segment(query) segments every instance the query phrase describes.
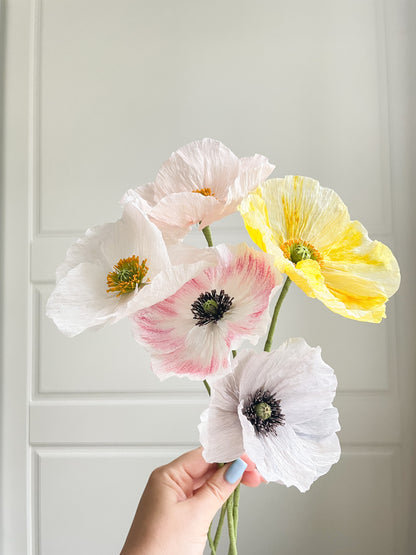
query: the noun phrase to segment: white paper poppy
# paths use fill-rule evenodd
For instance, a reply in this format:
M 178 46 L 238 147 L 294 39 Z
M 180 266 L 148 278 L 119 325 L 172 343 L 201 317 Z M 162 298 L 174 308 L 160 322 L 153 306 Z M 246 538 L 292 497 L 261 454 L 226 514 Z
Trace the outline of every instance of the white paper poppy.
M 231 461 L 245 453 L 255 463 L 260 474 L 268 481 L 273 481 L 289 486 L 295 486 L 302 492 L 307 491 L 316 479 L 327 472 L 331 466 L 340 459 L 340 446 L 336 432 L 340 429 L 337 409 L 332 406 L 337 383 L 333 370 L 322 360 L 320 348 L 311 348 L 301 337 L 287 341 L 276 350 L 269 353 L 245 350 L 238 353 L 236 367 L 232 373 L 214 382 L 212 386 L 209 408 L 201 414 L 200 441 L 204 448 L 204 457 L 209 463 Z
M 245 339 L 255 344 L 266 331 L 270 319 L 268 307 L 271 298 L 282 286 L 282 276 L 274 266 L 273 258 L 243 244 L 236 246 L 220 245 L 212 250 L 218 254 L 218 265 L 209 268 L 185 284 L 173 295 L 161 302 L 138 312 L 132 316 L 134 337 L 151 352 L 151 364 L 154 371 L 159 377 L 164 378 L 171 375 L 186 376 L 192 379 L 201 379 L 222 375 L 231 370 L 231 350 L 238 348 Z
M 275 167 L 263 156 L 258 154 L 240 159 L 220 141 L 206 138 L 185 145 L 171 155 L 159 171 L 154 182 L 126 193 L 121 203 L 134 201 L 135 192 L 148 207 L 149 216 L 163 232 L 166 240 L 179 240 L 187 234 L 193 224 L 198 224 L 202 228 L 236 211 L 242 199 L 264 181 L 271 173 Z
M 89 328 L 99 328 L 105 325 L 114 323 L 126 316 L 160 301 L 174 293 L 187 281 L 216 261 L 216 255 L 209 249 L 198 249 L 184 245 L 175 246 L 172 251 L 166 246 L 159 229 L 147 217 L 143 212 L 133 205 L 126 205 L 121 219 L 113 223 L 109 223 L 90 229 L 68 250 L 65 261 L 57 268 L 57 285 L 48 300 L 46 313 L 55 323 L 60 331 L 71 338 Z

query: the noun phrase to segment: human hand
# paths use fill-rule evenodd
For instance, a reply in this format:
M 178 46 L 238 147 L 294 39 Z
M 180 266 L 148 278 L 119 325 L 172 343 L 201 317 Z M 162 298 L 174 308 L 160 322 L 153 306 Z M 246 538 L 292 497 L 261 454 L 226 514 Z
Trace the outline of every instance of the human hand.
M 253 463 L 245 456 L 232 463 L 219 468 L 216 464 L 209 464 L 203 459 L 201 447 L 183 455 L 168 464 L 153 471 L 142 496 L 124 547 L 120 555 L 201 555 L 204 549 L 209 526 L 215 514 L 221 507 L 240 482 L 252 487 L 259 485 L 262 480 Z

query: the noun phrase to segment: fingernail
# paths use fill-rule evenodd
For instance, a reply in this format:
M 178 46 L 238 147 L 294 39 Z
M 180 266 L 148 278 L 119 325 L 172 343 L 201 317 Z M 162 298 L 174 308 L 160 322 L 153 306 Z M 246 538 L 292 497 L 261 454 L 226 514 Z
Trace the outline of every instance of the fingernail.
M 225 480 L 230 484 L 234 484 L 242 476 L 244 472 L 247 467 L 247 463 L 240 458 L 238 458 L 233 462 L 227 470 L 225 474 Z

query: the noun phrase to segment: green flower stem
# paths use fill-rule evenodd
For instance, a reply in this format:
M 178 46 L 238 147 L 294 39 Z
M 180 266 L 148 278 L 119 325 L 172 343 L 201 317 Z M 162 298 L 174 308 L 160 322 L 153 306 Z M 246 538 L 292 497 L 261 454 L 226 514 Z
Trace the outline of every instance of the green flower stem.
M 234 529 L 235 535 L 237 541 L 238 529 L 239 507 L 240 493 L 240 483 L 235 490 L 234 492 L 233 509 Z
M 216 555 L 216 548 L 212 539 L 211 534 L 212 523 L 211 521 L 207 535 L 208 540 L 211 551 L 211 555 Z
M 264 348 L 264 351 L 270 352 L 271 346 L 272 346 L 273 336 L 275 329 L 277 318 L 283 301 L 286 295 L 290 285 L 291 279 L 287 277 L 276 304 L 274 311 L 267 338 Z
M 228 520 L 229 542 L 230 540 L 228 555 L 237 555 L 236 537 L 235 533 L 233 513 L 234 499 L 234 491 L 230 496 L 227 501 L 227 514 Z
M 204 385 L 207 391 L 209 396 L 211 395 L 211 389 L 207 381 L 208 380 L 203 380 Z
M 218 546 L 220 539 L 221 534 L 227 510 L 227 502 L 222 506 L 220 515 L 217 528 L 214 539 L 214 549 L 216 550 Z
M 213 242 L 210 228 L 211 227 L 207 226 L 203 228 L 202 231 L 204 235 L 206 240 L 209 247 L 213 247 Z

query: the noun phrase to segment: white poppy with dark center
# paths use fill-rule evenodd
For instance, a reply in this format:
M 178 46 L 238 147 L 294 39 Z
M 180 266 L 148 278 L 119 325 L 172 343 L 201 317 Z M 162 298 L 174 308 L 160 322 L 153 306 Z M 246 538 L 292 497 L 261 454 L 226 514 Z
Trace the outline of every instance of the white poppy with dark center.
M 236 359 L 237 364 L 233 372 L 213 383 L 209 407 L 202 414 L 199 428 L 204 457 L 209 463 L 233 461 L 245 452 L 256 465 L 259 472 L 268 481 L 273 481 L 289 486 L 295 486 L 302 492 L 307 491 L 316 479 L 327 472 L 340 458 L 340 445 L 336 432 L 340 430 L 337 409 L 332 406 L 337 384 L 333 369 L 322 360 L 320 347 L 312 348 L 301 337 L 287 341 L 276 350 L 269 353 L 246 350 L 240 352 Z

